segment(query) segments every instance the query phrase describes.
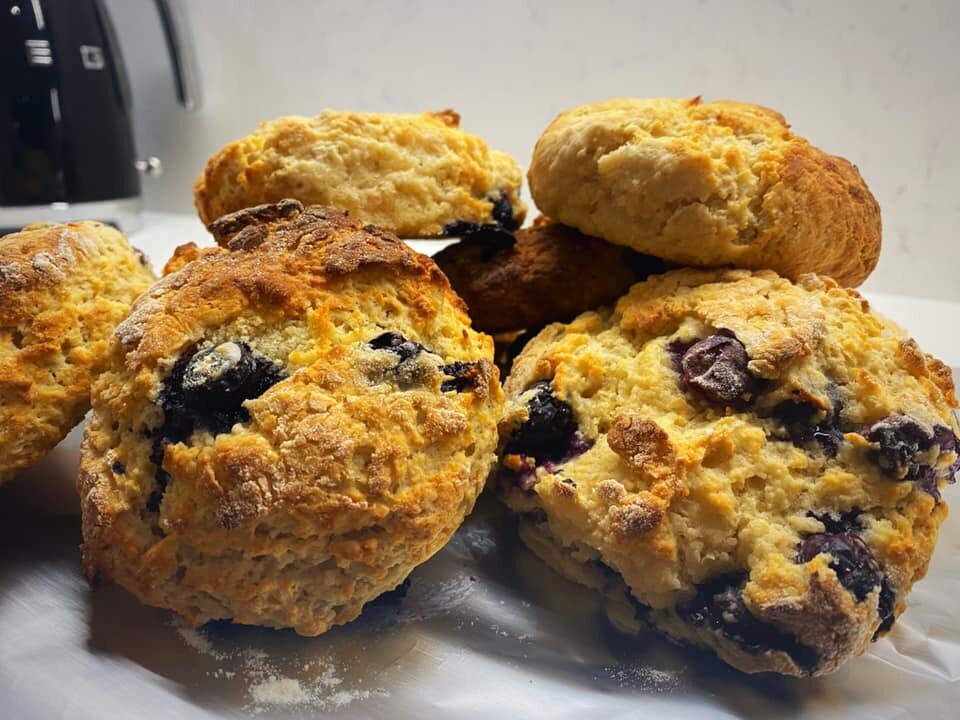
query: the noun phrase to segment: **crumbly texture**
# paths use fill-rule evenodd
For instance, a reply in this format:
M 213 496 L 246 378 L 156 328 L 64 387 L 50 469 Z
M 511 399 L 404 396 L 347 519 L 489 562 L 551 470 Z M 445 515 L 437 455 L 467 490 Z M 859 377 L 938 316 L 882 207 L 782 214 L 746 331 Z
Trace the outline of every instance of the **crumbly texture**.
M 795 284 L 768 271 L 683 269 L 640 282 L 610 311 L 584 313 L 569 324 L 551 324 L 525 346 L 505 383 L 507 402 L 501 428 L 501 466 L 494 481 L 509 507 L 522 515 L 522 538 L 566 577 L 600 590 L 629 588 L 635 622 L 643 620 L 679 639 L 706 646 L 740 670 L 814 676 L 835 670 L 844 660 L 864 652 L 872 638 L 886 631 L 902 610 L 912 584 L 924 576 L 947 506 L 940 493 L 958 469 L 956 403 L 949 368 L 925 353 L 896 326 L 870 312 L 865 299 L 827 278 L 806 274 Z
M 292 629 L 312 636 L 357 617 L 364 603 L 401 583 L 412 569 L 442 547 L 472 507 L 493 462 L 502 398 L 490 337 L 472 331 L 464 307 L 434 263 L 388 233 L 357 224 L 333 209 L 288 203 L 230 215 L 213 227 L 221 249 L 207 250 L 157 283 L 116 330 L 107 368 L 94 385 L 92 414 L 83 440 L 80 484 L 83 518 L 83 567 L 91 583 L 115 580 L 146 603 L 175 610 L 195 625 L 214 619 Z
M 479 235 L 465 239 L 440 251 L 434 258 L 457 292 L 467 303 L 474 325 L 485 332 L 498 333 L 514 331 L 525 328 L 540 328 L 551 322 L 568 321 L 583 311 L 614 302 L 635 282 L 664 268 L 659 260 L 581 233 L 572 228 L 548 221 L 540 221 L 535 226 L 520 230 L 513 234 L 500 233 L 490 237 Z
M 826 274 L 845 286 L 859 286 L 875 267 L 881 247 L 881 210 L 855 167 L 844 159 L 826 154 L 792 133 L 782 115 L 764 107 L 728 101 L 624 98 L 583 106 L 560 114 L 541 136 L 534 150 L 528 177 L 533 198 L 542 212 L 585 233 L 684 265 L 768 268 L 793 279 L 806 272 Z
M 0 483 L 11 478 L 16 472 L 36 462 L 66 436 L 89 409 L 91 381 L 102 369 L 112 331 L 129 310 L 131 302 L 153 283 L 153 274 L 145 257 L 130 247 L 123 235 L 108 226 L 92 222 L 62 224 L 35 224 L 0 239 Z
M 288 116 L 265 122 L 253 133 L 226 146 L 209 160 L 194 189 L 194 200 L 201 219 L 206 225 L 223 215 L 251 206 L 292 198 L 307 204 L 324 204 L 348 211 L 350 215 L 405 237 L 438 237 L 458 234 L 485 225 L 520 227 L 526 211 L 519 194 L 523 174 L 515 160 L 505 153 L 489 149 L 483 140 L 460 129 L 460 116 L 452 110 L 419 114 L 354 113 L 328 110 L 315 117 Z

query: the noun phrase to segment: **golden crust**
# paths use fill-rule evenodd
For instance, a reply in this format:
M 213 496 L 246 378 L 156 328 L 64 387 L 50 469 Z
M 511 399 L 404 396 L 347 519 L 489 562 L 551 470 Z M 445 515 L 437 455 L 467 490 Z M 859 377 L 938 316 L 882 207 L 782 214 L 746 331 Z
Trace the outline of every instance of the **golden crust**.
M 255 205 L 294 198 L 306 204 L 328 205 L 348 211 L 351 215 L 405 237 L 440 237 L 451 223 L 492 224 L 503 221 L 495 215 L 495 202 L 507 200 L 514 227 L 521 224 L 526 210 L 518 195 L 523 175 L 515 160 L 505 153 L 490 150 L 480 138 L 459 129 L 459 116 L 452 110 L 417 115 L 407 114 L 357 113 L 328 110 L 312 118 L 296 116 L 283 117 L 262 123 L 255 132 L 230 144 L 211 157 L 194 188 L 194 200 L 201 219 L 206 225 L 223 215 Z
M 910 587 L 925 574 L 947 506 L 916 482 L 895 480 L 877 464 L 878 445 L 867 439 L 867 428 L 892 415 L 908 415 L 925 427 L 958 433 L 953 386 L 937 361 L 925 354 L 893 324 L 873 314 L 859 295 L 824 277 L 804 275 L 795 284 L 769 271 L 684 269 L 639 282 L 611 311 L 585 313 L 567 325 L 551 324 L 525 346 L 505 383 L 507 402 L 501 428 L 504 447 L 519 453 L 510 440 L 530 415 L 531 387 L 548 380 L 552 395 L 569 405 L 583 440 L 580 454 L 537 465 L 535 477 L 523 484 L 510 471 L 499 472 L 497 485 L 509 507 L 529 518 L 546 516 L 531 547 L 555 566 L 576 562 L 609 565 L 647 609 L 648 621 L 676 637 L 712 648 L 726 661 L 747 672 L 772 671 L 795 675 L 826 673 L 864 651 L 880 625 L 880 585 L 858 600 L 840 581 L 827 554 L 797 563 L 797 547 L 811 534 L 827 532 L 821 518 L 847 516 L 877 562 L 890 589 L 893 617 L 901 613 Z M 745 649 L 721 631 L 689 623 L 679 611 L 707 582 L 729 574 L 743 576 L 742 601 L 752 617 L 814 652 L 818 662 L 809 668 L 782 647 Z M 685 389 L 674 356 L 694 340 L 719 334 L 733 335 L 744 345 L 757 389 L 735 408 L 714 404 Z M 837 452 L 833 456 L 813 440 L 793 440 L 778 409 L 784 401 L 810 407 L 811 422 L 837 411 Z M 957 454 L 946 447 L 926 459 L 936 470 L 941 491 Z M 517 454 L 504 454 L 504 466 L 517 468 Z M 567 569 L 568 577 L 589 574 L 585 569 Z M 543 549 L 548 540 L 560 547 L 556 552 Z
M 541 327 L 549 322 L 568 321 L 581 312 L 614 302 L 635 282 L 663 269 L 663 264 L 658 260 L 580 233 L 571 228 L 538 217 L 533 227 L 522 229 L 513 234 L 514 243 L 506 233 L 498 236 L 500 243 L 487 237 L 467 238 L 440 251 L 433 258 L 450 280 L 454 288 L 467 303 L 474 325 L 485 332 L 498 333 Z
M 59 225 L 35 224 L 0 239 L 0 484 L 19 470 L 33 464 L 65 437 L 89 409 L 90 383 L 102 366 L 113 329 L 126 314 L 132 301 L 153 282 L 153 275 L 143 256 L 130 247 L 123 235 L 108 226 L 90 221 Z
M 258 209 L 221 226 L 217 238 L 226 247 L 253 226 L 267 229 L 259 243 L 236 250 L 209 248 L 164 278 L 137 302 L 127 320 L 117 328 L 108 367 L 94 386 L 93 410 L 83 442 L 80 487 L 83 515 L 83 564 L 90 581 L 115 580 L 148 604 L 171 608 L 196 625 L 215 618 L 279 627 L 312 636 L 357 617 L 364 603 L 398 585 L 414 567 L 441 548 L 470 510 L 492 463 L 502 399 L 490 338 L 472 331 L 461 302 L 435 265 L 390 234 L 352 222 L 341 213 L 319 206 L 273 215 Z M 243 415 L 229 427 L 215 432 L 198 425 L 178 437 L 163 439 L 175 402 L 167 401 L 177 361 L 200 357 L 205 348 L 229 348 L 243 342 L 275 369 L 282 367 L 286 377 L 243 403 Z M 367 344 L 386 331 L 397 332 L 426 348 L 407 361 Z M 439 366 L 456 362 L 474 363 L 456 390 L 440 387 L 448 373 Z
M 792 133 L 781 115 L 764 107 L 727 101 L 622 98 L 583 106 L 560 114 L 541 136 L 534 150 L 528 177 L 534 201 L 544 213 L 585 233 L 681 264 L 707 266 L 730 265 L 748 268 L 767 268 L 794 279 L 808 271 L 830 276 L 846 287 L 860 285 L 875 267 L 881 247 L 881 210 L 855 167 L 842 158 L 828 155 Z

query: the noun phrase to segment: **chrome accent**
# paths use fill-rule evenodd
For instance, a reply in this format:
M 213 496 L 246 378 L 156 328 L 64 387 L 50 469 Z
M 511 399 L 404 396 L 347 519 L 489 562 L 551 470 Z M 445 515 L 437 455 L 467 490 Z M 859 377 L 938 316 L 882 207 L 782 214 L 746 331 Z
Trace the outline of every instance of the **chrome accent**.
M 171 60 L 178 99 L 182 106 L 188 110 L 198 110 L 201 104 L 201 93 L 200 80 L 192 38 L 183 5 L 180 0 L 155 0 Z
M 157 177 L 163 174 L 163 169 L 161 160 L 155 156 L 149 156 L 148 158 L 135 161 L 134 167 L 141 173 L 151 177 Z

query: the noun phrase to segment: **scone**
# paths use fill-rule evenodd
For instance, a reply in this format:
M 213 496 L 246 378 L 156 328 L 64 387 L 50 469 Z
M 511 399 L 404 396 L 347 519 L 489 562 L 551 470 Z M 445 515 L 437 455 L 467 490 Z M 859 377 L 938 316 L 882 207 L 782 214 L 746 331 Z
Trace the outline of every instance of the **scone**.
M 526 209 L 518 196 L 523 174 L 515 160 L 505 153 L 489 149 L 483 140 L 460 129 L 460 116 L 452 110 L 417 115 L 326 111 L 315 117 L 288 116 L 262 123 L 255 132 L 226 146 L 209 160 L 194 188 L 194 200 L 201 219 L 206 225 L 222 215 L 255 205 L 293 198 L 307 204 L 329 205 L 348 212 L 354 217 L 405 237 L 435 237 L 463 235 L 484 228 L 514 229 L 522 223 Z
M 90 383 L 103 366 L 113 330 L 129 311 L 131 302 L 153 283 L 153 274 L 145 257 L 130 246 L 122 234 L 111 227 L 90 221 L 64 224 L 34 224 L 0 239 L 0 484 L 9 479 L 18 471 L 38 461 L 76 426 L 90 407 Z
M 214 619 L 286 628 L 312 636 L 357 617 L 365 603 L 402 582 L 412 569 L 442 547 L 472 507 L 494 460 L 502 398 L 490 337 L 472 331 L 462 303 L 433 262 L 386 232 L 357 224 L 338 211 L 288 202 L 228 215 L 212 226 L 221 249 L 209 250 L 160 281 L 136 303 L 129 317 L 117 328 L 107 368 L 94 385 L 92 414 L 83 441 L 80 484 L 83 518 L 83 565 L 90 583 L 115 580 L 145 603 L 175 610 L 195 625 Z
M 767 108 L 729 101 L 705 102 L 685 99 L 617 99 L 584 106 L 560 114 L 541 136 L 535 148 L 528 176 L 533 199 L 544 214 L 584 232 L 679 264 L 772 269 L 792 279 L 807 271 L 826 274 L 845 286 L 858 286 L 875 267 L 881 247 L 880 209 L 856 168 L 844 159 L 824 153 L 791 132 L 783 116 Z
M 513 233 L 477 234 L 445 248 L 433 257 L 449 279 L 454 289 L 466 302 L 475 327 L 485 332 L 498 333 L 528 328 L 540 328 L 551 322 L 568 321 L 583 311 L 614 302 L 635 282 L 663 269 L 663 264 L 655 258 L 584 235 L 572 228 L 540 218 L 534 226 Z
M 773 671 L 789 675 L 821 675 L 865 651 L 872 639 L 887 631 L 904 608 L 909 589 L 925 572 L 947 507 L 940 492 L 958 470 L 956 403 L 950 372 L 891 323 L 871 313 L 862 297 L 826 278 L 805 274 L 794 284 L 769 271 L 683 269 L 639 283 L 610 311 L 585 313 L 567 325 L 549 325 L 521 351 L 505 384 L 507 402 L 501 430 L 502 462 L 496 482 L 509 507 L 522 515 L 521 535 L 533 549 L 562 574 L 611 595 L 621 627 L 646 621 L 678 639 L 711 648 L 726 662 L 746 672 Z

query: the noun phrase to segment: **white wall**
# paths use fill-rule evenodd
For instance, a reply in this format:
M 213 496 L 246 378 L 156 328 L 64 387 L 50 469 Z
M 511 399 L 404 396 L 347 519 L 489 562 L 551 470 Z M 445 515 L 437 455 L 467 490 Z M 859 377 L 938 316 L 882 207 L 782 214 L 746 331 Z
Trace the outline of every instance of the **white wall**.
M 844 155 L 857 164 L 883 208 L 885 246 L 880 266 L 867 287 L 888 292 L 960 298 L 954 276 L 960 265 L 960 147 L 955 138 L 960 109 L 960 1 L 905 2 L 821 0 L 734 2 L 675 0 L 655 2 L 509 2 L 502 0 L 439 2 L 333 2 L 325 0 L 186 0 L 203 78 L 204 107 L 192 116 L 176 106 L 158 23 L 150 0 L 108 0 L 127 58 L 136 104 L 140 151 L 161 156 L 167 173 L 146 183 L 149 208 L 190 211 L 192 183 L 208 156 L 226 142 L 250 131 L 260 119 L 290 113 L 313 114 L 326 107 L 361 110 L 415 111 L 453 107 L 462 114 L 464 127 L 526 163 L 536 137 L 558 111 L 585 102 L 619 95 L 726 97 L 769 105 L 783 113 L 797 132 L 829 152 Z

